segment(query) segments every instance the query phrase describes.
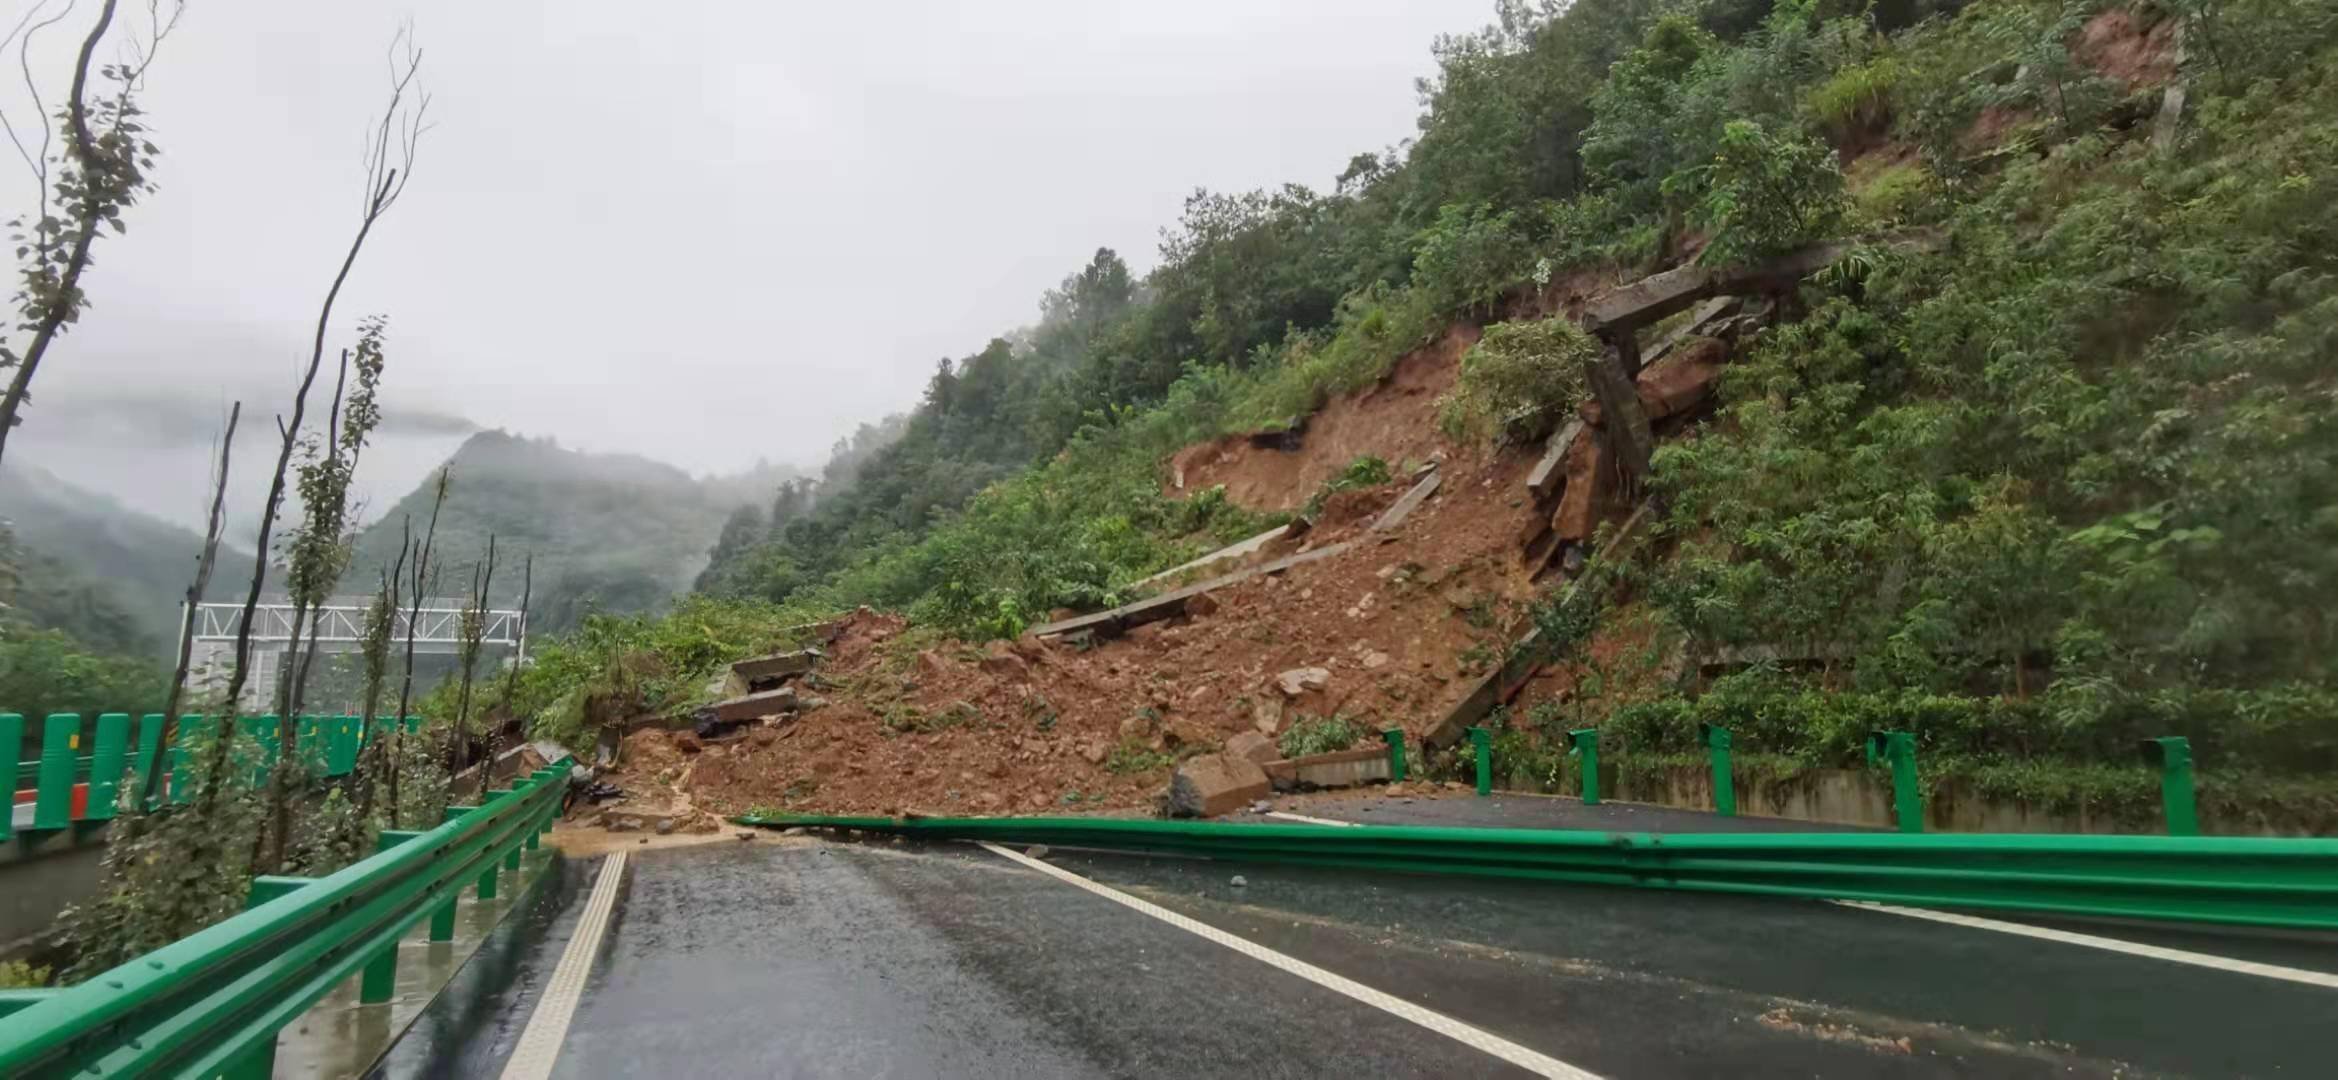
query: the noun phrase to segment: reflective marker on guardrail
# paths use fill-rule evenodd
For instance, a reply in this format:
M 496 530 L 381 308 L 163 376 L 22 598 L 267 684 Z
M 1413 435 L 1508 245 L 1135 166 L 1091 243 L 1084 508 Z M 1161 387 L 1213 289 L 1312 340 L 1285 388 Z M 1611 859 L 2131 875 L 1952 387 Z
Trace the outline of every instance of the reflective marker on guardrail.
M 1721 816 L 1736 816 L 1731 757 L 1731 733 L 1726 727 L 1700 721 L 1699 725 L 1701 741 L 1708 747 L 1711 762 L 1713 795 L 1716 813 Z
M 2161 770 L 2161 786 L 2167 833 L 2172 836 L 2194 836 L 2199 834 L 2195 800 L 2191 748 L 2187 737 L 2169 736 L 2143 740 L 2140 748 L 2147 763 L 2157 765 Z
M 1866 746 L 1866 757 L 1869 764 L 1888 763 L 1892 769 L 1894 815 L 1899 831 L 1906 833 L 1919 833 L 1923 831 L 1922 801 L 1916 769 L 1914 735 L 1904 731 L 1882 731 L 1869 734 Z

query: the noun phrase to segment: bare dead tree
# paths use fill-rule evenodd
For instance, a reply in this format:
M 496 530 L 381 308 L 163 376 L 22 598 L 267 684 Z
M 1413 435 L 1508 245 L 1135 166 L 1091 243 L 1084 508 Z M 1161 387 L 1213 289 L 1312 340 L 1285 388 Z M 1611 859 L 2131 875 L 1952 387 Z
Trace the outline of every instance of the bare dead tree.
M 114 26 L 118 0 L 105 0 L 78 50 L 67 95 L 60 114 L 67 140 L 53 188 L 65 219 L 51 214 L 50 119 L 32 74 L 31 49 L 37 34 L 70 14 L 72 3 L 43 19 L 48 0 L 40 0 L 8 35 L 18 46 L 19 67 L 32 94 L 38 149 L 30 145 L 15 121 L 0 113 L 0 124 L 30 169 L 40 196 L 34 220 L 16 219 L 13 239 L 27 262 L 21 272 L 19 327 L 32 335 L 22 352 L 0 345 L 0 366 L 16 368 L 0 398 L 0 455 L 28 400 L 31 381 L 56 340 L 76 322 L 87 301 L 80 285 L 102 225 L 123 231 L 121 214 L 153 187 L 145 178 L 156 150 L 146 138 L 135 96 L 162 40 L 174 29 L 184 5 L 172 0 L 166 19 L 159 0 L 149 0 L 147 37 L 142 43 L 134 31 L 126 31 L 125 61 L 100 65 L 97 52 Z M 114 91 L 91 104 L 90 83 L 92 72 L 115 83 Z
M 433 562 L 435 531 L 451 480 L 451 469 L 442 466 L 435 486 L 432 513 L 424 538 L 415 546 L 410 580 L 412 596 L 408 617 L 399 705 L 393 718 L 392 763 L 389 771 L 388 796 L 391 828 L 399 828 L 399 781 L 403 758 L 404 719 L 410 707 L 413 685 L 415 643 L 421 607 L 429 590 L 436 582 L 436 568 Z
M 455 753 L 454 772 L 458 774 L 467 766 L 469 754 L 468 725 L 477 658 L 483 640 L 488 599 L 497 559 L 497 543 L 495 535 L 490 532 L 484 562 L 474 565 L 472 585 L 461 614 L 459 652 L 461 672 L 454 738 Z M 493 762 L 491 757 L 480 762 L 480 791 L 484 793 Z
M 185 595 L 176 664 L 162 716 L 163 732 L 142 781 L 138 807 L 149 810 L 158 805 L 163 761 L 177 737 L 177 722 L 189 671 L 198 607 L 207 590 L 222 535 L 224 502 L 233 437 L 240 418 L 240 401 L 233 404 L 220 441 L 218 461 L 213 477 L 212 497 L 204 540 L 198 559 L 196 573 Z

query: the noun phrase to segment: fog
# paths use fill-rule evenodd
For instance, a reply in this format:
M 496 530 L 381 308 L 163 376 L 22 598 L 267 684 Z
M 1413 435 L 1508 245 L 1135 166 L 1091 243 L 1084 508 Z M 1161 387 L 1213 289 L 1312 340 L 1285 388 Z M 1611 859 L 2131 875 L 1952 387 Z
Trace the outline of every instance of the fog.
M 1486 3 L 1398 3 L 637 4 L 602 0 L 382 3 L 194 2 L 151 70 L 144 100 L 161 154 L 154 192 L 101 242 L 83 323 L 52 352 L 9 456 L 175 521 L 200 525 L 211 436 L 231 399 L 245 401 L 238 502 L 254 506 L 274 431 L 307 350 L 318 303 L 358 220 L 364 127 L 384 99 L 391 37 L 411 22 L 434 120 L 404 200 L 379 227 L 344 294 L 331 340 L 346 344 L 363 314 L 389 314 L 388 422 L 359 479 L 358 496 L 386 506 L 477 427 L 556 437 L 566 446 L 641 454 L 701 473 L 739 470 L 763 458 L 816 468 L 838 435 L 914 402 L 937 356 L 963 356 L 1036 314 L 1038 295 L 1104 244 L 1146 270 L 1188 192 L 1304 182 L 1325 189 L 1349 157 L 1408 137 L 1434 36 L 1487 21 Z M 43 55 L 62 54 L 88 23 L 80 10 L 40 41 Z M 5 177 L 14 207 L 30 207 L 33 187 L 21 169 Z M 26 117 L 21 88 L 0 103 Z

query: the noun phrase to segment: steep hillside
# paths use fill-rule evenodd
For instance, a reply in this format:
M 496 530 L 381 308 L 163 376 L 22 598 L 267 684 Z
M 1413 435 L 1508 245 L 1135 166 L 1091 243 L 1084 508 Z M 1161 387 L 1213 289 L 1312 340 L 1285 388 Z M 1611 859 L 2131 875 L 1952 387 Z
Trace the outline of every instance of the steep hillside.
M 702 483 L 676 468 L 631 455 L 590 453 L 496 431 L 472 435 L 448 461 L 453 479 L 438 526 L 437 546 L 443 556 L 440 594 L 460 595 L 492 532 L 497 537 L 499 562 L 494 593 L 497 603 L 516 603 L 520 589 L 520 558 L 533 552 L 537 574 L 532 608 L 539 633 L 572 628 L 586 611 L 633 612 L 653 608 L 687 589 L 703 565 L 728 513 L 746 501 L 738 495 L 743 482 Z M 432 480 L 377 514 L 360 536 L 346 589 L 370 593 L 381 568 L 395 559 L 402 521 L 410 519 L 418 540 L 431 512 Z
M 0 473 L 0 518 L 8 521 L 24 564 L 19 570 L 18 612 L 38 627 L 63 629 L 94 649 L 160 657 L 168 655 L 179 631 L 178 610 L 202 547 L 200 535 L 128 508 L 110 498 L 73 486 L 32 465 L 11 461 Z M 209 598 L 216 599 L 232 593 L 242 574 L 223 572 L 215 576 Z M 251 555 L 223 548 L 221 566 L 249 569 Z
M 1931 786 L 2133 823 L 2150 815 L 2157 787 L 2132 750 L 2144 736 L 2186 735 L 2202 767 L 2201 799 L 2230 827 L 2328 828 L 2338 820 L 2338 653 L 2321 599 L 2338 586 L 2338 430 L 2329 407 L 2338 259 L 2338 9 L 2305 0 L 2253 0 L 2209 10 L 2095 0 L 1876 5 L 1857 14 L 1823 3 L 1645 5 L 1584 1 L 1441 42 L 1420 137 L 1397 156 L 1359 155 L 1332 192 L 1197 193 L 1141 287 L 1110 289 L 1100 322 L 1050 355 L 991 348 L 938 371 L 904 438 L 870 460 L 877 483 L 729 548 L 733 599 L 556 648 L 524 703 L 543 726 L 682 711 L 723 660 L 786 640 L 785 627 L 864 604 L 908 621 L 838 653 L 829 701 L 693 768 L 710 801 L 771 798 L 802 807 L 1029 807 L 1094 787 L 1122 805 L 1180 756 L 1253 723 L 1267 683 L 1312 725 L 1391 726 L 1449 741 L 1463 722 L 1490 727 L 1500 773 L 1566 784 L 1563 732 L 1598 727 L 1611 768 L 1696 767 L 1700 721 L 1731 728 L 1742 767 L 1775 782 L 1861 764 L 1870 730 L 1914 732 Z M 1224 582 L 1138 610 L 1156 572 L 1296 513 L 1315 523 L 1246 558 L 1281 560 L 1281 576 Z M 1418 463 L 1439 460 L 1445 487 L 1400 531 L 1355 537 L 1352 512 Z M 1056 637 L 1067 614 L 1102 610 L 1096 635 Z

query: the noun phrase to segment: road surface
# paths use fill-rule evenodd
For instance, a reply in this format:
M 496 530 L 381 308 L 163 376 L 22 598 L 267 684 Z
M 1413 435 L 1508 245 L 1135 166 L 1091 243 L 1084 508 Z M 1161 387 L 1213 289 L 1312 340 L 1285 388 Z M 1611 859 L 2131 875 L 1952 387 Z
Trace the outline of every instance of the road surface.
M 980 846 L 764 841 L 637 854 L 628 863 L 549 1074 L 560 1077 L 717 1076 L 1153 1076 L 1532 1075 L 1558 1067 L 1617 1078 L 1710 1075 L 2320 1075 L 2338 1055 L 2338 989 L 1820 902 L 1280 868 L 1056 851 L 1042 858 L 1053 873 Z M 436 1005 L 377 1076 L 501 1076 L 591 905 L 574 903 L 529 929 L 530 944 Z M 2338 945 L 2299 937 L 2087 926 L 2078 931 L 2290 968 L 2338 973 Z M 1157 908 L 1139 910 L 1065 878 Z M 1430 1011 L 1442 1029 L 1389 1009 Z M 1365 1001 L 1326 981 L 1387 995 Z

